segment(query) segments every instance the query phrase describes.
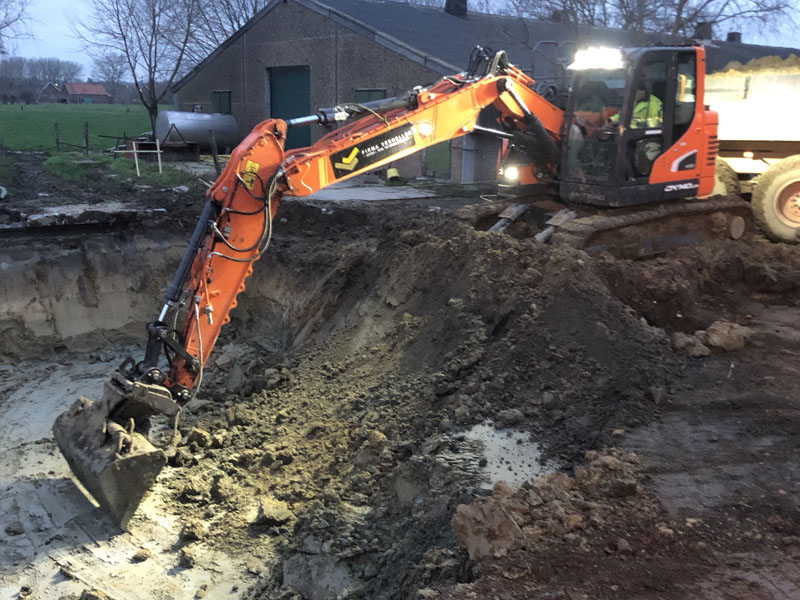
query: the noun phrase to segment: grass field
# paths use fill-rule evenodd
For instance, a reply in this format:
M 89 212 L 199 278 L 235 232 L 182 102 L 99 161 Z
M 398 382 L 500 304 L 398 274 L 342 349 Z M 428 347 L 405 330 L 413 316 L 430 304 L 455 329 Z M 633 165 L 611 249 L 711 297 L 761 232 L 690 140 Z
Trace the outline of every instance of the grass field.
M 112 147 L 116 140 L 100 137 L 102 135 L 109 136 L 136 135 L 151 129 L 148 113 L 142 105 L 58 104 L 39 104 L 37 105 L 0 105 L 0 143 L 13 150 L 55 150 L 55 123 L 59 125 L 61 142 L 83 146 L 83 126 L 86 121 L 89 125 L 89 150 L 101 150 Z

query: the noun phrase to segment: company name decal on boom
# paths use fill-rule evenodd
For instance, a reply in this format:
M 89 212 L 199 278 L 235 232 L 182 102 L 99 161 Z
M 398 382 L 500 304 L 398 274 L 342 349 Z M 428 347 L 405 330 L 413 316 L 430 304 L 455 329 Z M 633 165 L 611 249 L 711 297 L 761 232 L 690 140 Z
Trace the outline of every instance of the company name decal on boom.
M 356 168 L 360 170 L 385 158 L 415 145 L 414 129 L 412 125 L 407 125 L 382 134 L 333 154 L 330 158 L 334 173 L 338 179 L 354 172 Z
M 671 184 L 665 186 L 663 191 L 668 192 L 690 190 L 699 188 L 699 183 L 695 182 L 687 182 L 683 183 L 679 183 Z

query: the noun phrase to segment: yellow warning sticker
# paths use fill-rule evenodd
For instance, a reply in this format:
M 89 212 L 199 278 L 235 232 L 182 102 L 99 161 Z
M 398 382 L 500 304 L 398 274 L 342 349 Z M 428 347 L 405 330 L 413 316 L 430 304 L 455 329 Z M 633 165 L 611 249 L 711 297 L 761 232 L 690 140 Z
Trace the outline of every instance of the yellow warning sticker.
M 257 174 L 260 167 L 259 163 L 247 159 L 244 170 L 241 174 L 241 177 L 244 184 L 249 190 L 252 190 L 257 179 Z

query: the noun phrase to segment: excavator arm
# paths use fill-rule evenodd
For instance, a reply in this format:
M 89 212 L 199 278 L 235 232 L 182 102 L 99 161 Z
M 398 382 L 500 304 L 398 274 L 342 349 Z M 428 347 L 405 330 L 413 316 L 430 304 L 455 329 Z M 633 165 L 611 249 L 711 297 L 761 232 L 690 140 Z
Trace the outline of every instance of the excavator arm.
M 163 384 L 183 401 L 196 383 L 221 330 L 226 323 L 252 267 L 269 242 L 272 232 L 272 220 L 283 196 L 307 196 L 330 185 L 384 165 L 441 142 L 478 130 L 503 137 L 527 137 L 532 152 L 541 156 L 543 168 L 557 168 L 558 144 L 563 112 L 532 90 L 533 80 L 508 62 L 503 51 L 488 59 L 483 72 L 446 77 L 426 89 L 414 90 L 401 99 L 390 99 L 374 106 L 348 105 L 322 110 L 316 115 L 287 122 L 275 118 L 260 123 L 234 151 L 223 173 L 208 192 L 206 213 L 198 224 L 198 243 L 190 246 L 184 262 L 192 264 L 186 275 L 179 270 L 167 296 L 164 311 L 169 311 L 176 302 L 183 301 L 188 307 L 181 332 L 182 345 Z M 324 124 L 362 114 L 366 115 L 327 134 L 310 147 L 284 151 L 287 127 L 317 122 Z M 487 130 L 476 125 L 480 112 L 491 104 L 499 111 L 502 130 Z M 153 327 L 158 335 L 165 333 L 163 318 Z M 185 278 L 188 282 L 182 297 L 177 296 Z M 150 383 L 163 383 L 156 378 Z
M 508 62 L 504 51 L 492 55 L 477 48 L 466 73 L 445 77 L 427 88 L 416 88 L 404 96 L 366 105 L 348 104 L 322 110 L 315 115 L 288 121 L 272 119 L 259 123 L 234 151 L 225 169 L 207 193 L 206 204 L 177 271 L 165 295 L 164 304 L 157 319 L 147 325 L 148 343 L 143 361 L 127 360 L 107 383 L 104 397 L 97 402 L 82 398 L 56 420 L 53 431 L 60 448 L 81 483 L 123 528 L 166 462 L 163 451 L 154 448 L 140 432 L 146 429 L 149 417 L 160 412 L 176 420 L 182 407 L 199 387 L 206 362 L 256 262 L 270 243 L 275 214 L 283 196 L 304 196 L 437 144 L 475 131 L 507 139 L 524 148 L 538 173 L 557 172 L 563 112 L 532 90 L 534 81 Z M 288 126 L 330 125 L 346 122 L 309 147 L 285 151 L 284 146 Z M 490 105 L 500 113 L 496 129 L 477 126 L 479 113 Z

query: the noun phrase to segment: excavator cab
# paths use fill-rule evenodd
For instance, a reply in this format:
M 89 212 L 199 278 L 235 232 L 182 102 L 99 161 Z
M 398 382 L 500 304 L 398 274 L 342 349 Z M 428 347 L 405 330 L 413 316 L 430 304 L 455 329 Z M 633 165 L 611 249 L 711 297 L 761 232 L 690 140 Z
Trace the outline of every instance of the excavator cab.
M 565 199 L 599 206 L 614 207 L 653 203 L 672 198 L 710 194 L 713 188 L 716 147 L 716 114 L 706 110 L 702 103 L 705 68 L 705 51 L 698 47 L 663 48 L 654 47 L 627 51 L 597 48 L 579 51 L 570 69 L 574 72 L 573 89 L 564 118 L 560 194 Z

